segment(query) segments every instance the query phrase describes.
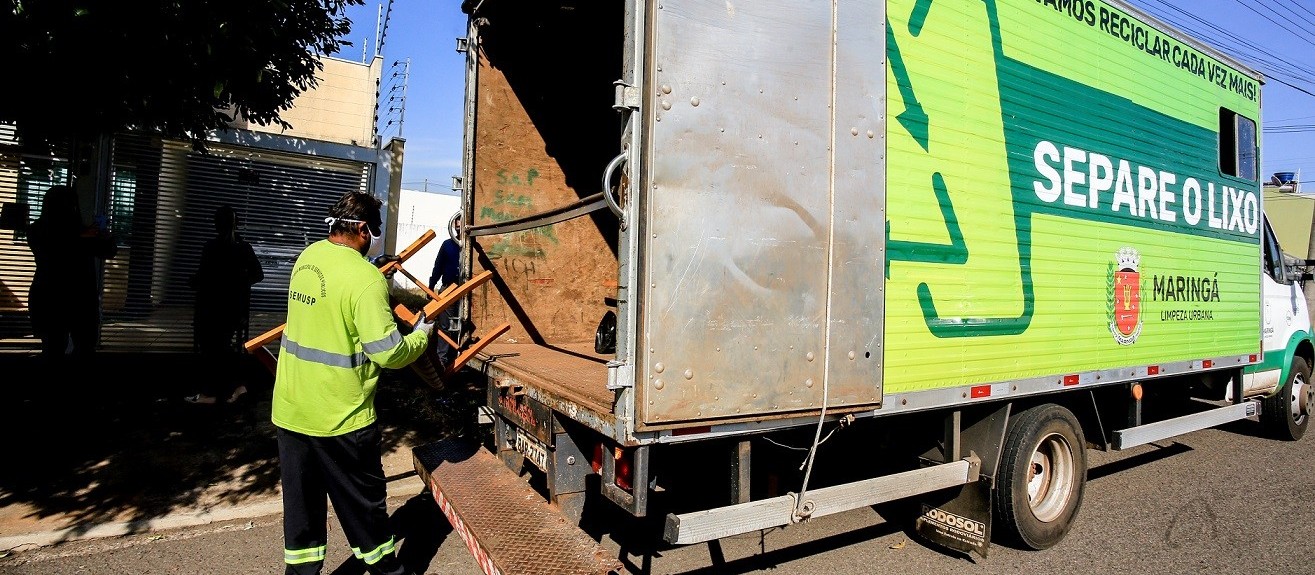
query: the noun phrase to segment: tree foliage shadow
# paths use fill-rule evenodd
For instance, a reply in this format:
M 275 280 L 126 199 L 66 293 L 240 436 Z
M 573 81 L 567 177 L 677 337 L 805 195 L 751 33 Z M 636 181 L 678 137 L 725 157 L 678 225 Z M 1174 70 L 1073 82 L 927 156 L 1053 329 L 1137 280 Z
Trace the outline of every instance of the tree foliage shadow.
M 9 417 L 0 418 L 0 430 L 7 439 L 7 464 L 0 474 L 0 507 L 27 505 L 27 519 L 56 518 L 58 529 L 71 529 L 70 537 L 107 523 L 141 524 L 178 511 L 221 507 L 278 495 L 279 473 L 275 429 L 268 417 L 273 376 L 253 361 L 244 370 L 250 391 L 244 401 L 231 405 L 192 405 L 181 399 L 193 390 L 196 373 L 207 368 L 197 355 L 186 353 L 101 353 L 81 365 L 44 365 L 36 356 L 0 354 L 0 368 L 16 406 Z M 437 390 L 424 386 L 409 370 L 385 370 L 376 399 L 386 452 L 441 438 L 474 423 L 469 395 L 479 394 L 479 389 Z

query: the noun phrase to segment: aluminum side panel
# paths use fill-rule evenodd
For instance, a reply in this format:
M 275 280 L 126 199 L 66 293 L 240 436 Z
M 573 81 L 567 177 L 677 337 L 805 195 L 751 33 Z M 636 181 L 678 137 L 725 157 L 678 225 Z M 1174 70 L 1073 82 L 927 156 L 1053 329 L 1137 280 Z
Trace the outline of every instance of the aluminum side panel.
M 656 7 L 651 28 L 653 50 L 648 95 L 649 167 L 645 262 L 647 279 L 643 319 L 646 343 L 639 377 L 641 420 L 649 424 L 794 411 L 820 407 L 825 369 L 825 330 L 830 227 L 830 145 L 832 141 L 832 13 L 831 2 L 776 0 L 736 3 L 666 0 Z
M 835 129 L 832 278 L 830 288 L 828 376 L 828 406 L 879 403 L 882 398 L 884 287 L 884 233 L 886 196 L 885 181 L 886 128 L 885 107 L 885 2 L 843 1 L 836 8 Z

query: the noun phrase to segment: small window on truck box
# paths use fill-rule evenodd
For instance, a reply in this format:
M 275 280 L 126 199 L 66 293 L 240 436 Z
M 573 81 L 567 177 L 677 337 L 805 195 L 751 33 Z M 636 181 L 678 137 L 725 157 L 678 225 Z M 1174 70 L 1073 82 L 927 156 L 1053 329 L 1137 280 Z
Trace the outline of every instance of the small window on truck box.
M 1219 166 L 1223 174 L 1253 181 L 1257 179 L 1257 161 L 1256 126 L 1254 121 L 1225 108 L 1220 108 L 1219 151 Z

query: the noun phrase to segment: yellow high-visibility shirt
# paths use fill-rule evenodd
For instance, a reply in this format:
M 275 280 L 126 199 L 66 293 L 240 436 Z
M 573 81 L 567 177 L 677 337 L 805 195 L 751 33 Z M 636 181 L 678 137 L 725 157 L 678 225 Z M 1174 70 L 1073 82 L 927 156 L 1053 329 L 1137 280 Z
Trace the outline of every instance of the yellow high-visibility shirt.
M 376 420 L 374 398 L 381 368 L 402 368 L 418 358 L 425 350 L 429 336 L 417 331 L 403 336 L 393 319 L 386 277 L 355 249 L 322 240 L 307 247 L 296 260 L 289 284 L 287 324 L 282 336 L 271 409 L 273 423 L 278 427 L 312 436 L 337 436 L 366 427 Z

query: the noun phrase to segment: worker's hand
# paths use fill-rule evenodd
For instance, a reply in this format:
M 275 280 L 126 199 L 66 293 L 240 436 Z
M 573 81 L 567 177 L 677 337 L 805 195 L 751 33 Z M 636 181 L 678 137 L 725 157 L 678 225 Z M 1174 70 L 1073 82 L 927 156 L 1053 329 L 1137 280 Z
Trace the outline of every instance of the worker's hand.
M 400 257 L 395 255 L 384 254 L 377 257 L 372 261 L 376 266 L 381 268 L 385 265 L 394 262 L 400 261 Z
M 427 319 L 424 312 L 422 311 L 418 314 L 417 322 L 414 327 L 414 331 L 419 331 L 424 333 L 428 336 L 431 335 L 437 321 L 433 319 Z

